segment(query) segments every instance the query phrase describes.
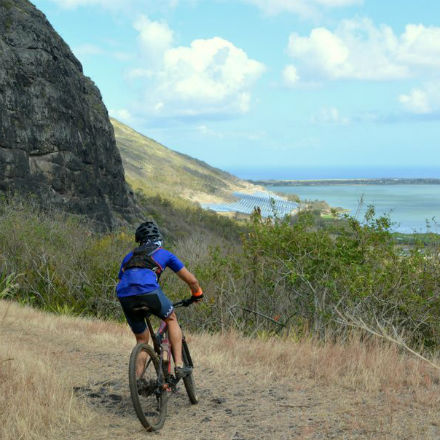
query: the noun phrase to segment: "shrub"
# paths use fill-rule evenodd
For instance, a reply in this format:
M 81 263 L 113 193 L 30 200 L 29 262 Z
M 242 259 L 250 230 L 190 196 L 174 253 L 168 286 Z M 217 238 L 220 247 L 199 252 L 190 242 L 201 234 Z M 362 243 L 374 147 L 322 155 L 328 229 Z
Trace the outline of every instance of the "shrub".
M 29 201 L 13 200 L 3 201 L 0 207 L 0 266 L 3 276 L 15 273 L 19 274 L 18 283 L 14 296 L 18 301 L 38 306 L 51 311 L 78 314 L 92 314 L 100 316 L 112 315 L 115 311 L 114 300 L 114 289 L 121 249 L 129 249 L 129 237 L 122 232 L 104 235 L 95 233 L 86 221 L 78 217 L 54 210 L 44 211 L 37 205 Z
M 302 212 L 294 218 L 264 218 L 256 211 L 248 224 L 240 224 L 184 203 L 180 206 L 163 198 L 141 199 L 143 216 L 154 218 L 165 232 L 167 245 L 197 277 L 206 294 L 206 300 L 195 309 L 178 311 L 183 322 L 191 330 L 223 331 L 234 328 L 251 335 L 285 332 L 315 335 L 325 339 L 329 335 L 346 337 L 348 326 L 361 322 L 373 328 L 379 326 L 393 332 L 404 332 L 413 343 L 431 347 L 440 346 L 440 256 L 438 242 L 431 236 L 428 245 L 421 241 L 404 247 L 398 244 L 390 230 L 390 218 L 376 217 L 371 206 L 362 221 L 346 215 L 342 220 L 323 221 L 311 212 Z M 104 234 L 93 232 L 89 224 L 78 217 L 55 211 L 43 211 L 32 203 L 12 200 L 0 203 L 0 292 L 15 286 L 9 293 L 19 301 L 35 305 L 57 313 L 84 314 L 123 319 L 114 291 L 121 258 L 133 247 L 132 228 Z M 164 291 L 174 300 L 189 295 L 188 287 L 171 273 L 165 273 L 162 278 Z

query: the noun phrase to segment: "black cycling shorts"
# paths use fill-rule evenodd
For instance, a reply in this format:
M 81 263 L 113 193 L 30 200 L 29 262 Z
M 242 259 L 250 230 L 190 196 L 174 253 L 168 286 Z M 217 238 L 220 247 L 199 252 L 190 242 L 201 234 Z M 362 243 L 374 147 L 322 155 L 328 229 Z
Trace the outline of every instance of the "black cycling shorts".
M 145 294 L 122 297 L 118 298 L 120 302 L 127 321 L 133 332 L 133 333 L 138 334 L 143 333 L 147 328 L 144 317 L 144 312 L 135 311 L 132 309 L 140 307 L 146 306 L 150 309 L 152 314 L 153 314 L 161 319 L 165 319 L 170 316 L 174 309 L 172 302 L 168 299 L 160 288 Z

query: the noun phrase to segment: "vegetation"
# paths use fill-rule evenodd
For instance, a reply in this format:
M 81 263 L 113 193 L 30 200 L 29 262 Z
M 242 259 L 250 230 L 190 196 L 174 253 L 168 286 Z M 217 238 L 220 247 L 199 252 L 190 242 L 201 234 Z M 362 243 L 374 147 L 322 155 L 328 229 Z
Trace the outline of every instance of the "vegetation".
M 217 248 L 209 251 L 209 257 L 194 262 L 199 278 L 210 294 L 210 304 L 205 304 L 205 326 L 211 330 L 235 327 L 252 334 L 264 331 L 287 331 L 302 334 L 313 334 L 326 339 L 327 335 L 346 337 L 349 328 L 354 326 L 373 331 L 378 330 L 400 335 L 404 332 L 406 341 L 431 347 L 438 347 L 440 343 L 440 324 L 438 318 L 440 310 L 440 257 L 438 245 L 426 246 L 418 245 L 402 250 L 396 243 L 389 229 L 389 218 L 375 218 L 371 207 L 362 222 L 347 215 L 342 222 L 329 221 L 322 224 L 322 219 L 307 212 L 300 214 L 293 223 L 290 219 L 265 220 L 255 214 L 249 230 L 243 237 L 243 247 L 234 254 Z
M 395 232 L 394 231 L 393 236 L 397 243 L 402 245 L 433 246 L 440 246 L 440 235 L 432 232 L 407 234 Z
M 120 307 L 116 300 L 114 291 L 121 258 L 134 246 L 132 226 L 112 233 L 100 234 L 93 232 L 92 225 L 81 217 L 67 214 L 50 208 L 44 210 L 31 200 L 11 199 L 3 199 L 0 204 L 0 296 L 13 296 L 21 302 L 37 306 L 56 313 L 91 315 L 102 317 L 121 317 Z M 233 221 L 184 202 L 178 206 L 158 196 L 149 198 L 139 193 L 138 200 L 145 218 L 153 218 L 160 224 L 167 243 L 172 247 L 174 243 L 193 237 L 201 237 L 208 242 L 218 244 L 225 240 L 238 240 L 242 229 Z
M 326 339 L 328 335 L 346 337 L 350 326 L 385 329 L 393 334 L 405 332 L 407 339 L 418 346 L 440 347 L 440 265 L 438 244 L 432 243 L 428 246 L 418 243 L 409 248 L 397 246 L 386 217 L 376 218 L 371 207 L 362 222 L 347 215 L 343 221 L 324 221 L 312 212 L 303 212 L 293 219 L 264 219 L 256 213 L 246 225 L 182 202 L 180 207 L 163 198 L 138 195 L 146 217 L 156 218 L 164 231 L 168 245 L 198 277 L 207 294 L 207 301 L 200 305 L 198 315 L 182 312 L 187 325 L 194 330 L 224 331 L 233 328 L 247 334 L 276 333 L 313 334 Z M 107 234 L 94 234 L 86 222 L 78 217 L 54 211 L 44 212 L 28 201 L 3 201 L 0 207 L 0 261 L 3 284 L 16 299 L 56 313 L 90 315 L 121 319 L 120 308 L 115 298 L 114 289 L 121 259 L 133 246 L 132 230 L 122 230 Z M 171 273 L 165 273 L 163 280 L 165 291 L 174 299 L 188 295 L 187 287 Z
M 122 231 L 109 236 L 92 233 L 91 225 L 78 217 L 53 210 L 43 211 L 30 201 L 15 200 L 3 200 L 0 206 L 0 264 L 2 276 L 6 277 L 15 274 L 16 286 L 14 296 L 19 301 L 38 306 L 53 312 L 79 314 L 93 314 L 97 316 L 107 316 L 117 310 L 110 294 L 114 285 L 114 275 L 118 268 L 118 262 L 121 249 L 128 249 L 129 237 Z

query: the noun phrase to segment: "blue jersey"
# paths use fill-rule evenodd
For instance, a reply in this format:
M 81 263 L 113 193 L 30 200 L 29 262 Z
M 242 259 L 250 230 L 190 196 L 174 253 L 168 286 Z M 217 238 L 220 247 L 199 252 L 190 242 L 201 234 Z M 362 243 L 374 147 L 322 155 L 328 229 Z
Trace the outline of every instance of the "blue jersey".
M 119 282 L 116 288 L 117 297 L 124 297 L 145 294 L 156 290 L 159 286 L 157 276 L 152 270 L 145 268 L 131 268 L 124 271 L 123 267 L 133 255 L 133 252 L 131 252 L 125 256 L 122 262 L 118 277 L 119 278 Z M 162 248 L 158 248 L 151 253 L 151 257 L 163 272 L 166 267 L 170 267 L 176 273 L 184 267 L 183 263 L 172 253 Z

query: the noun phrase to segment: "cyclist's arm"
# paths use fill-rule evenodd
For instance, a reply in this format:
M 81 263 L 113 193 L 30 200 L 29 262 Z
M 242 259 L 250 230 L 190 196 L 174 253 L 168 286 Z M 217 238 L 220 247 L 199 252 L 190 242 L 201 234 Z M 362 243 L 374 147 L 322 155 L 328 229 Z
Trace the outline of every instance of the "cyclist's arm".
M 183 281 L 187 283 L 190 288 L 191 291 L 193 296 L 198 296 L 200 295 L 202 291 L 198 281 L 195 276 L 184 267 L 183 268 L 176 272 L 176 273 Z

